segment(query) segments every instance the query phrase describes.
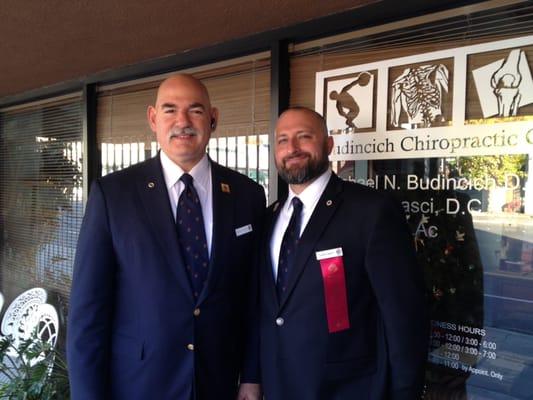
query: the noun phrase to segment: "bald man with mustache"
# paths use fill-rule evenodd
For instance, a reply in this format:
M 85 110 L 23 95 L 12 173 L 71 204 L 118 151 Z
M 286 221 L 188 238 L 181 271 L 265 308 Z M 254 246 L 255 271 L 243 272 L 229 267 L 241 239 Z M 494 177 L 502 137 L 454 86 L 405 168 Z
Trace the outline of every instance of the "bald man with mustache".
M 149 399 L 196 400 L 259 400 L 259 376 L 257 354 L 244 348 L 256 349 L 251 334 L 250 274 L 253 254 L 266 203 L 263 188 L 249 179 L 210 160 L 206 153 L 206 147 L 218 120 L 218 109 L 212 107 L 206 87 L 191 75 L 173 75 L 161 83 L 154 106 L 148 107 L 147 118 L 161 149 L 156 157 L 96 180 L 92 186 L 78 242 L 70 302 L 67 348 L 72 400 L 145 400 Z

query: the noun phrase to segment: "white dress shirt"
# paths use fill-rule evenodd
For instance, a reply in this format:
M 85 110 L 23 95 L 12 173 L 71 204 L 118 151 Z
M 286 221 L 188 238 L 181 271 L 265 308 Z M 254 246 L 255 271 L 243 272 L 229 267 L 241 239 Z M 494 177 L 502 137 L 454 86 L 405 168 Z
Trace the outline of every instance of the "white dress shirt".
M 201 205 L 208 251 L 208 255 L 211 256 L 211 251 L 213 224 L 212 193 L 212 186 L 211 167 L 206 153 L 202 158 L 189 172 L 193 179 L 193 185 L 198 194 Z M 160 156 L 163 173 L 168 193 L 174 220 L 176 220 L 177 204 L 180 196 L 185 186 L 179 179 L 185 172 L 176 164 L 161 150 Z
M 277 279 L 277 274 L 280 248 L 284 233 L 288 226 L 293 210 L 291 202 L 293 197 L 298 197 L 303 203 L 301 218 L 302 218 L 300 236 L 302 235 L 319 199 L 324 191 L 331 176 L 331 170 L 329 169 L 321 175 L 307 187 L 298 195 L 293 192 L 289 185 L 289 191 L 287 199 L 281 209 L 273 230 L 270 242 L 270 252 L 274 278 Z

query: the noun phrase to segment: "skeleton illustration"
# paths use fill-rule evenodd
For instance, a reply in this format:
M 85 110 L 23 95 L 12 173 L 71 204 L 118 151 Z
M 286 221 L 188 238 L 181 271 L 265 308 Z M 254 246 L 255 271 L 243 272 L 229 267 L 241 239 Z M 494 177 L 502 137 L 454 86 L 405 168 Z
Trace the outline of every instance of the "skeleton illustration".
M 425 127 L 429 127 L 436 122 L 439 116 L 443 121 L 442 110 L 443 91 L 448 93 L 449 75 L 448 69 L 444 65 L 440 64 L 438 65 L 424 65 L 413 68 L 406 68 L 402 74 L 392 82 L 391 112 L 390 121 L 394 127 L 400 126 L 400 117 L 402 109 L 407 114 L 409 124 L 421 124 Z
M 521 58 L 526 58 L 523 50 L 516 49 L 511 51 L 499 69 L 491 76 L 491 84 L 498 103 L 498 116 L 503 117 L 516 116 L 522 95 L 521 95 L 519 87 L 522 81 L 522 76 L 519 70 Z

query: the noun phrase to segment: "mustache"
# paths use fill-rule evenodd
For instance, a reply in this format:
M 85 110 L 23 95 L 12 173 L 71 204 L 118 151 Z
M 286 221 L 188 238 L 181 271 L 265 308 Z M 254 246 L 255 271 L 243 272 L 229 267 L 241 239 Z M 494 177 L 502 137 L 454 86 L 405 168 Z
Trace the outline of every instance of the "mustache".
M 308 152 L 300 151 L 293 153 L 292 154 L 285 157 L 282 160 L 284 164 L 288 161 L 290 161 L 290 160 L 304 156 L 308 158 L 312 157 L 311 156 Z
M 197 130 L 192 127 L 181 128 L 175 127 L 170 130 L 168 135 L 169 139 L 180 136 L 186 135 L 190 136 L 194 136 L 198 135 L 198 134 Z

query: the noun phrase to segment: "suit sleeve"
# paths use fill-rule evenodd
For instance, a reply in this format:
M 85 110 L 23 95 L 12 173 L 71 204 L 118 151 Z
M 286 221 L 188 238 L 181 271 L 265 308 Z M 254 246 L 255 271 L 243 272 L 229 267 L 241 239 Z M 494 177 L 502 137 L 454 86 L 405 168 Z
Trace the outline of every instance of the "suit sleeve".
M 109 354 L 111 335 L 111 320 L 113 309 L 114 278 L 116 266 L 112 240 L 108 223 L 108 216 L 106 204 L 100 183 L 96 182 L 92 187 L 79 237 L 75 260 L 68 322 L 67 345 L 67 354 L 72 400 L 100 400 L 108 398 Z
M 257 191 L 254 202 L 254 211 L 255 215 L 254 222 L 254 228 L 255 232 L 251 263 L 252 267 L 248 284 L 247 304 L 246 311 L 245 334 L 243 360 L 241 372 L 241 383 L 260 383 L 259 354 L 259 292 L 258 257 L 261 238 L 262 234 L 266 202 L 264 191 L 262 189 Z
M 390 400 L 412 400 L 420 397 L 423 386 L 424 374 L 427 352 L 428 330 L 429 325 L 428 321 L 424 287 L 423 271 L 417 264 L 411 235 L 408 230 L 403 211 L 399 205 L 389 197 L 385 197 L 374 223 L 367 243 L 366 266 L 381 314 L 388 361 Z

